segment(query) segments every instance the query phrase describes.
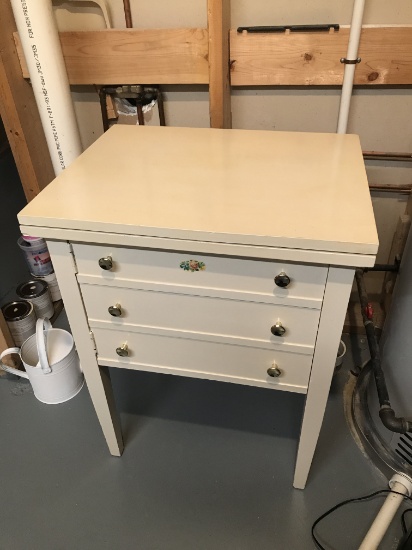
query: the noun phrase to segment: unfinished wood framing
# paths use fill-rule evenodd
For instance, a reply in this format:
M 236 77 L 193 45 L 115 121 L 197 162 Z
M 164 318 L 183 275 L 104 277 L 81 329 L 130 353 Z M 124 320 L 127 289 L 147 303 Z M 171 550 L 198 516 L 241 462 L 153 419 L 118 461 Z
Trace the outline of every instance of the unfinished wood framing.
M 17 30 L 9 1 L 1 1 L 0 6 L 0 113 L 8 138 L 27 200 L 29 201 L 35 196 L 54 178 L 54 174 L 43 130 L 40 122 L 40 118 L 30 84 L 22 78 L 20 65 L 13 38 L 13 32 Z
M 343 28 L 328 33 L 293 33 L 271 34 L 237 33 L 236 29 L 230 32 L 231 56 L 231 85 L 236 86 L 295 85 L 342 85 L 344 66 L 339 60 L 346 55 L 350 28 Z M 363 27 L 361 36 L 359 54 L 362 60 L 356 68 L 354 83 L 360 85 L 401 85 L 412 84 L 412 26 L 395 27 Z
M 210 84 L 217 102 L 221 109 L 220 117 L 228 121 L 229 82 L 227 71 L 229 61 L 226 37 L 229 30 L 229 0 L 208 0 L 208 19 L 209 29 L 117 30 L 70 32 L 60 33 L 63 52 L 71 84 L 159 83 L 164 84 Z M 349 27 L 327 33 L 238 34 L 236 30 L 230 30 L 230 50 L 231 84 L 235 86 L 264 85 L 341 85 L 344 67 L 340 62 L 340 58 L 345 56 L 349 35 Z M 362 59 L 355 72 L 355 85 L 412 85 L 412 27 L 400 27 L 365 27 L 362 31 L 359 54 Z M 24 77 L 29 77 L 18 36 L 14 34 Z
M 59 33 L 70 85 L 115 84 L 205 84 L 209 83 L 208 48 L 208 34 L 206 29 L 179 29 L 140 30 L 134 29 L 68 32 Z M 18 34 L 16 32 L 15 39 L 24 78 L 29 76 Z
M 208 0 L 208 28 L 209 50 L 209 81 L 210 125 L 213 128 L 231 128 L 231 108 L 229 62 L 229 42 L 230 20 L 230 0 Z

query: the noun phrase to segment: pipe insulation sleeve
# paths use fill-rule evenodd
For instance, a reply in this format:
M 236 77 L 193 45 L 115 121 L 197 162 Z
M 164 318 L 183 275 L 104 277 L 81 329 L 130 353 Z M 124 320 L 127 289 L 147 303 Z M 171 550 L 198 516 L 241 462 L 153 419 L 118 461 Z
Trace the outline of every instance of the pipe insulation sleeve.
M 345 64 L 342 89 L 337 130 L 337 134 L 345 134 L 347 129 L 354 77 L 356 66 L 356 64 Z M 365 3 L 365 0 L 354 0 L 354 4 L 349 39 L 346 59 L 351 60 L 357 59 L 358 55 L 359 44 L 362 27 L 362 23 Z
M 66 70 L 57 29 L 53 13 L 51 0 L 11 0 L 11 3 L 28 69 L 36 101 L 55 173 L 57 175 L 82 153 L 81 142 Z

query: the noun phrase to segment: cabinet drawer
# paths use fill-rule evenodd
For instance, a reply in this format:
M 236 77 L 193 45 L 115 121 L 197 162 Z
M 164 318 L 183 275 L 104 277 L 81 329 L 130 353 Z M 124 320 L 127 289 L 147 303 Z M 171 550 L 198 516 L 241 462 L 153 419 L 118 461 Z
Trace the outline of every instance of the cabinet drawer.
M 262 303 L 158 292 L 82 284 L 81 290 L 90 324 L 96 326 L 95 321 L 106 322 L 113 326 L 139 327 L 149 327 L 196 333 L 201 337 L 211 339 L 215 336 L 254 340 L 264 343 L 280 346 L 307 346 L 310 354 L 314 346 L 318 327 L 320 311 L 315 309 L 309 309 Z M 271 328 L 279 322 L 283 325 L 276 330 L 286 330 L 283 336 L 272 335 Z M 112 316 L 109 312 L 109 307 L 116 307 L 114 313 L 121 316 Z
M 96 344 L 99 364 L 118 367 L 211 379 L 305 393 L 307 389 L 312 360 L 311 356 L 232 345 L 129 332 L 120 332 L 115 330 L 93 329 Z M 127 342 L 129 357 L 118 357 L 116 349 Z M 267 371 L 275 363 L 282 373 L 276 379 L 269 376 Z
M 261 301 L 286 301 L 292 305 L 301 305 L 320 309 L 327 275 L 327 267 L 303 265 L 285 262 L 277 262 L 201 255 L 159 251 L 79 244 L 73 244 L 80 282 L 94 277 L 106 285 L 116 281 L 132 280 L 147 288 L 163 285 L 174 285 L 180 288 L 181 292 L 206 294 L 206 290 L 217 293 L 227 291 L 259 294 Z M 273 279 L 283 271 L 290 278 L 290 282 L 286 288 L 278 287 Z M 113 268 L 106 271 L 99 266 L 99 258 L 112 257 Z

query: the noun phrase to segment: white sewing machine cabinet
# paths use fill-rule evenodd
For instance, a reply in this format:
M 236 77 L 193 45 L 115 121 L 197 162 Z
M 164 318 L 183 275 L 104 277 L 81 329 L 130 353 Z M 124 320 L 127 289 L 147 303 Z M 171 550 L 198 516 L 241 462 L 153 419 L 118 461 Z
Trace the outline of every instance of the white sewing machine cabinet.
M 378 242 L 361 150 L 357 136 L 343 135 L 231 130 L 116 126 L 99 139 L 19 214 L 22 232 L 46 238 L 89 390 L 97 414 L 112 455 L 121 455 L 123 447 L 120 423 L 115 408 L 107 366 L 202 378 L 307 394 L 294 478 L 297 489 L 305 486 L 323 419 L 355 267 L 374 265 Z

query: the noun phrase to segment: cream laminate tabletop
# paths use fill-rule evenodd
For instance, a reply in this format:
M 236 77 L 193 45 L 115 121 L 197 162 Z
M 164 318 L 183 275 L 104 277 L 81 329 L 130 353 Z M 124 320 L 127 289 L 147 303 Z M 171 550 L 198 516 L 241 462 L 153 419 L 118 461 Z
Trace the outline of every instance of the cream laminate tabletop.
M 361 254 L 376 254 L 378 239 L 359 139 L 356 135 L 158 127 L 117 125 L 102 136 L 30 203 L 18 215 L 21 225 L 218 242 Z

